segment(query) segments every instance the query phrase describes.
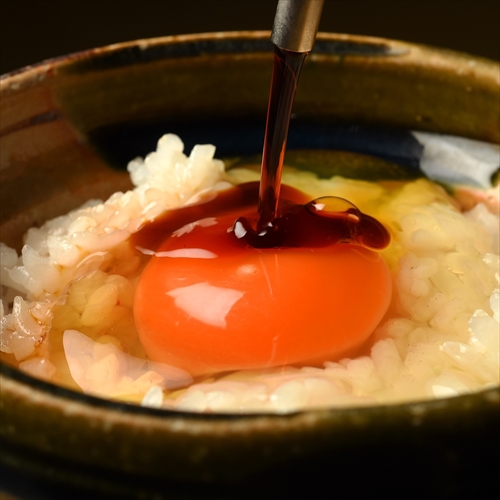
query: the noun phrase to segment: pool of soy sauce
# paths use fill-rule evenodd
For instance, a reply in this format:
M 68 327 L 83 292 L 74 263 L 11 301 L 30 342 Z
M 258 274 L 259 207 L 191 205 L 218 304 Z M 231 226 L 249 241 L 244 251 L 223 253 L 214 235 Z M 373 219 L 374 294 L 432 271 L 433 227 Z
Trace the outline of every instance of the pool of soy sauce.
M 256 181 L 239 185 L 219 193 L 216 197 L 170 211 L 143 226 L 139 231 L 131 236 L 131 246 L 145 250 L 150 254 L 155 252 L 166 238 L 181 227 L 207 217 L 218 217 L 222 215 L 232 215 L 235 221 L 233 227 L 226 231 L 227 238 L 223 239 L 227 244 L 227 248 L 209 246 L 219 255 L 229 251 L 247 251 L 247 244 L 254 248 L 299 247 L 315 248 L 331 246 L 337 243 L 356 243 L 371 249 L 381 250 L 390 243 L 390 235 L 385 227 L 375 219 L 361 212 L 352 204 L 345 199 L 330 196 L 311 201 L 301 192 L 287 185 L 282 186 L 282 196 L 279 205 L 279 215 L 274 222 L 274 231 L 261 235 L 254 232 L 259 186 Z M 202 235 L 199 242 L 201 247 L 206 248 L 208 243 Z M 231 244 L 234 237 L 242 243 L 238 246 Z

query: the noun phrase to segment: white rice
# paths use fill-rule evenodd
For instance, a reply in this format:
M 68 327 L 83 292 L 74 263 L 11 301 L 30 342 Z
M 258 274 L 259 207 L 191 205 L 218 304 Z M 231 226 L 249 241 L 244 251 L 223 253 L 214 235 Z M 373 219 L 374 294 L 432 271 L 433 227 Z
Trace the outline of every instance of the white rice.
M 396 187 L 340 178 L 318 179 L 312 172 L 285 171 L 283 181 L 315 197 L 329 195 L 345 197 L 390 228 L 394 240 L 383 254 L 393 274 L 394 294 L 389 317 L 376 329 L 370 355 L 327 363 L 322 367 L 284 368 L 235 373 L 193 385 L 190 375 L 176 368 L 147 362 L 134 330 L 131 308 L 134 288 L 145 261 L 128 246 L 128 237 L 145 223 L 169 209 L 192 203 L 204 192 L 224 189 L 235 183 L 258 179 L 253 170 L 235 169 L 225 173 L 223 163 L 214 159 L 214 146 L 196 146 L 187 158 L 180 138 L 169 134 L 160 139 L 156 153 L 131 161 L 128 167 L 135 190 L 114 194 L 106 201 L 92 200 L 79 209 L 28 231 L 21 254 L 0 243 L 2 298 L 0 309 L 0 348 L 5 359 L 31 375 L 78 388 L 86 393 L 138 402 L 146 406 L 213 412 L 292 411 L 305 408 L 367 405 L 452 396 L 499 385 L 499 216 L 481 202 L 468 212 L 461 212 L 454 201 L 437 185 L 422 179 Z M 494 164 L 495 146 L 485 144 L 482 151 L 475 140 L 469 149 L 473 158 Z M 439 170 L 434 160 L 442 157 L 436 144 L 437 137 L 424 134 L 418 137 L 425 144 L 431 144 L 433 173 Z M 443 142 L 446 146 L 456 156 L 457 138 Z M 484 171 L 480 176 L 481 189 L 489 189 Z

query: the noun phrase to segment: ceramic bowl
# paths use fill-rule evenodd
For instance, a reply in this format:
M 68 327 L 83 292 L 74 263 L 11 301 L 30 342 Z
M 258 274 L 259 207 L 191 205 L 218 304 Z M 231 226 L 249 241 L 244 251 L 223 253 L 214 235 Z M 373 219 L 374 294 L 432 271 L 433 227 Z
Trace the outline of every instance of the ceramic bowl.
M 268 494 L 301 496 L 348 491 L 353 496 L 375 492 L 410 493 L 449 496 L 466 492 L 486 491 L 497 484 L 482 471 L 486 464 L 498 461 L 498 428 L 499 392 L 495 389 L 448 399 L 399 405 L 296 412 L 284 415 L 204 415 L 164 411 L 101 400 L 36 380 L 3 363 L 0 370 L 2 468 L 11 479 L 6 489 L 31 499 L 35 487 L 43 498 L 94 494 L 99 498 L 253 498 Z M 131 158 L 151 151 L 162 132 L 177 132 L 187 144 L 212 142 L 218 146 L 218 158 L 258 153 L 262 140 L 272 64 L 272 49 L 268 33 L 243 32 L 171 37 L 120 44 L 55 59 L 6 75 L 1 81 L 1 241 L 19 248 L 26 229 L 75 207 L 91 197 L 105 197 L 130 185 L 123 168 Z M 344 35 L 321 34 L 303 70 L 294 109 L 296 129 L 302 131 L 290 139 L 289 147 L 326 148 L 314 141 L 325 127 L 361 127 L 398 130 L 417 129 L 451 134 L 499 143 L 499 66 L 493 62 L 438 49 L 387 40 Z

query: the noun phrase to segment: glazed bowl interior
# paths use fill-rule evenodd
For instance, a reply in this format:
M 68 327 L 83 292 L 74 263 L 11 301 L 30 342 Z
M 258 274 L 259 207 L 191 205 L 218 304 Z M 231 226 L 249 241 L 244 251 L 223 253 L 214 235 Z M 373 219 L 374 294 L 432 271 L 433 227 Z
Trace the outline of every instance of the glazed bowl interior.
M 117 492 L 154 490 L 154 481 L 166 481 L 186 494 L 185 484 L 227 488 L 236 484 L 260 484 L 273 478 L 275 488 L 284 488 L 285 478 L 295 469 L 318 481 L 327 465 L 345 473 L 355 463 L 372 470 L 367 475 L 375 481 L 381 455 L 406 479 L 409 472 L 399 464 L 402 458 L 422 473 L 433 469 L 432 482 L 444 491 L 451 484 L 459 484 L 460 472 L 471 465 L 466 455 L 494 428 L 499 396 L 495 389 L 449 399 L 401 405 L 335 410 L 315 410 L 284 415 L 198 415 L 135 407 L 78 394 L 29 377 L 2 363 L 1 368 L 2 409 L 6 425 L 1 426 L 7 464 L 19 463 L 42 476 L 49 462 L 59 481 L 80 485 L 85 474 L 93 488 L 110 488 Z M 124 168 L 129 160 L 154 150 L 157 139 L 167 131 L 180 135 L 189 150 L 196 143 L 215 143 L 220 158 L 260 154 L 273 57 L 268 33 L 233 33 L 164 38 L 123 44 L 57 59 L 7 75 L 2 79 L 1 124 L 1 241 L 20 250 L 23 232 L 92 198 L 104 198 L 131 185 Z M 464 55 L 380 39 L 320 34 L 314 52 L 307 58 L 295 103 L 289 149 L 334 149 L 325 132 L 332 127 L 360 126 L 377 129 L 434 131 L 498 143 L 500 139 L 498 85 L 498 64 Z M 483 456 L 491 456 L 493 448 L 484 440 Z M 95 479 L 105 470 L 108 479 Z M 286 487 L 298 483 L 291 478 Z

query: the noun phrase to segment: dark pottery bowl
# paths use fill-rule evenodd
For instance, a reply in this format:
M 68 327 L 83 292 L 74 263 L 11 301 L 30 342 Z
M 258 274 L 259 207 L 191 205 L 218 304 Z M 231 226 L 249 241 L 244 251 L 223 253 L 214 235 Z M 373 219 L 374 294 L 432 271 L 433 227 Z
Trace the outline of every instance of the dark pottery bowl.
M 27 498 L 78 498 L 93 494 L 100 498 L 247 498 L 291 495 L 298 498 L 342 491 L 351 497 L 378 492 L 423 494 L 450 497 L 496 490 L 496 481 L 483 470 L 498 460 L 499 391 L 495 389 L 448 399 L 399 405 L 297 412 L 285 415 L 203 415 L 156 410 L 101 400 L 36 380 L 7 365 L 0 364 L 2 470 L 4 488 Z M 124 167 L 131 158 L 151 151 L 162 133 L 177 132 L 189 148 L 195 143 L 211 142 L 218 146 L 218 158 L 258 154 L 261 147 L 273 55 L 268 33 L 239 33 L 172 37 L 121 44 L 56 59 L 6 75 L 1 81 L 1 241 L 20 249 L 23 233 L 29 228 L 77 206 L 89 198 L 104 197 L 130 186 Z M 418 167 L 418 151 L 405 134 L 411 129 L 440 132 L 500 143 L 499 66 L 492 62 L 456 53 L 381 39 L 321 34 L 302 72 L 289 145 L 291 150 L 317 150 L 318 165 L 328 149 L 345 149 L 378 156 L 377 164 L 391 165 L 402 175 Z M 398 145 L 388 157 L 376 149 L 391 142 Z

